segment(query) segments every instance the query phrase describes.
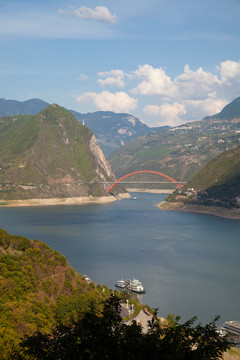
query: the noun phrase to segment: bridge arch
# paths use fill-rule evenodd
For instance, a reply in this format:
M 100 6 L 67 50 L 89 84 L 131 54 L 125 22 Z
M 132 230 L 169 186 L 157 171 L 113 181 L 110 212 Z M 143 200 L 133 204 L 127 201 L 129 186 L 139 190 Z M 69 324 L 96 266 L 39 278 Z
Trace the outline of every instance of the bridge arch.
M 115 185 L 119 183 L 128 177 L 136 174 L 143 173 L 149 173 L 156 174 L 162 176 L 166 178 L 177 185 L 180 188 L 182 188 L 182 185 L 180 184 L 175 180 L 169 176 L 160 172 L 147 170 L 144 170 L 140 171 L 136 171 L 123 176 L 123 177 L 120 178 L 114 183 L 106 190 L 106 193 L 109 193 L 115 186 Z

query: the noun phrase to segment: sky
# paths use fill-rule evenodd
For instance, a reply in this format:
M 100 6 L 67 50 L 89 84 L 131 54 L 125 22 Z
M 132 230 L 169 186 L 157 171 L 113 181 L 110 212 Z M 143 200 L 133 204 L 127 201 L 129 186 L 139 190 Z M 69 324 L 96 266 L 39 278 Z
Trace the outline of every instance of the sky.
M 240 95 L 240 0 L 99 0 L 0 0 L 0 98 L 12 99 L 21 101 L 36 98 L 84 113 L 98 111 L 113 111 L 119 113 L 130 113 L 139 118 L 149 126 L 169 125 L 174 126 L 218 113 L 227 104 Z

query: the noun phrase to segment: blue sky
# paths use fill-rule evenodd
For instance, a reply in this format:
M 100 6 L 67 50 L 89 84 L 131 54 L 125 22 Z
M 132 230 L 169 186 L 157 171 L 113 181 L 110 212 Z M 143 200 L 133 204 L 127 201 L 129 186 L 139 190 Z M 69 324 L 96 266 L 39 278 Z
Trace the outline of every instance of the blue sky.
M 0 0 L 0 97 L 22 101 L 32 98 L 40 98 L 48 102 L 55 103 L 83 113 L 101 110 L 132 113 L 150 126 L 158 126 L 168 124 L 173 126 L 189 121 L 201 119 L 205 116 L 219 112 L 227 103 L 240 95 L 240 0 L 123 0 L 119 1 L 113 0 L 72 0 L 24 1 Z

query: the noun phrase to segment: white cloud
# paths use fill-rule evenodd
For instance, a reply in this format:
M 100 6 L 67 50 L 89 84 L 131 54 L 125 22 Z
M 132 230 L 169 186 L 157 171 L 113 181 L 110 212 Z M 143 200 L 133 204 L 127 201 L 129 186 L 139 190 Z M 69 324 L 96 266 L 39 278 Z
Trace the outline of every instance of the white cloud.
M 98 75 L 100 77 L 105 78 L 107 79 L 98 79 L 97 83 L 98 82 L 101 86 L 108 86 L 106 85 L 112 86 L 123 87 L 125 86 L 124 79 L 124 72 L 121 70 L 111 70 L 113 71 L 103 72 L 99 72 Z
M 135 94 L 148 95 L 156 95 L 172 97 L 176 96 L 177 88 L 175 84 L 171 81 L 170 77 L 166 75 L 165 71 L 161 68 L 154 68 L 147 64 L 146 65 L 142 65 L 132 74 L 137 78 L 144 80 L 131 91 Z
M 228 60 L 222 63 L 215 69 L 216 73 L 204 70 L 202 67 L 192 70 L 189 65 L 185 65 L 183 72 L 171 79 L 163 68 L 155 68 L 147 64 L 141 65 L 135 70 L 127 74 L 123 70 L 117 69 L 98 73 L 99 78 L 97 81 L 100 86 L 116 86 L 121 87 L 125 86 L 126 91 L 113 93 L 105 91 L 98 93 L 93 92 L 84 94 L 77 98 L 80 103 L 88 102 L 95 105 L 99 110 L 109 110 L 117 112 L 131 112 L 137 108 L 138 104 L 137 95 L 143 95 L 139 98 L 144 104 L 142 107 L 149 125 L 158 125 L 167 124 L 173 126 L 189 121 L 199 120 L 209 115 L 213 115 L 221 111 L 224 106 L 239 95 L 240 71 L 240 62 L 237 62 Z M 136 95 L 133 97 L 129 96 L 130 92 Z M 147 98 L 149 101 L 144 100 L 143 97 Z
M 136 108 L 138 104 L 137 100 L 131 97 L 126 93 L 125 92 L 121 92 L 111 93 L 107 91 L 104 91 L 100 93 L 90 92 L 88 92 L 84 94 L 77 97 L 76 100 L 80 103 L 84 103 L 89 102 L 87 103 L 94 104 L 97 108 L 98 109 L 104 111 L 112 111 L 117 113 L 126 112 L 128 113 L 132 111 Z
M 148 105 L 144 108 L 144 112 L 147 114 L 152 115 L 159 117 L 158 122 L 154 125 L 163 125 L 168 124 L 166 125 L 174 126 L 178 125 L 183 122 L 179 116 L 180 115 L 186 114 L 186 110 L 184 105 L 180 103 L 174 102 L 173 104 L 165 103 L 159 106 L 157 105 Z
M 226 82 L 228 83 L 232 81 L 232 80 L 237 81 L 235 80 L 240 81 L 240 62 L 236 62 L 228 60 L 229 61 L 222 62 L 219 68 L 218 66 L 219 71 L 220 70 L 222 82 Z
M 87 75 L 81 74 L 77 79 L 77 80 L 86 81 L 89 79 Z
M 221 84 L 220 80 L 216 76 L 211 73 L 204 71 L 201 67 L 195 71 L 190 69 L 189 65 L 185 65 L 184 72 L 175 78 L 174 82 L 178 89 L 179 97 L 182 99 L 190 99 L 188 98 L 197 99 L 203 99 L 209 96 L 214 90 L 215 88 Z
M 95 9 L 88 8 L 88 7 L 83 6 L 77 9 L 65 10 L 60 9 L 57 11 L 61 14 L 65 14 L 69 13 L 73 14 L 79 18 L 81 18 L 87 20 L 92 20 L 111 23 L 116 23 L 117 21 L 117 17 L 114 13 L 113 16 L 108 9 L 109 8 L 107 8 L 103 6 L 96 6 Z
M 209 115 L 210 116 L 220 112 L 223 108 L 223 107 L 227 105 L 228 101 L 224 100 L 226 99 L 217 98 L 213 95 L 208 98 L 201 100 L 186 100 L 185 105 L 187 109 L 188 114 L 196 117 L 200 119 L 207 115 Z

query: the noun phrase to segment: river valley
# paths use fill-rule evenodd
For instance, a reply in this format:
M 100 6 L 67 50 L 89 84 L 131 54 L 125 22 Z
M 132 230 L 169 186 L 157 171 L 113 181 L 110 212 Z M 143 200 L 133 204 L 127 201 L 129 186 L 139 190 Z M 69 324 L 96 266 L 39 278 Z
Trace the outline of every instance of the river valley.
M 235 320 L 240 319 L 239 303 L 240 293 L 239 279 L 240 275 L 240 221 L 222 218 L 211 215 L 171 211 L 165 211 L 155 206 L 165 198 L 165 194 L 132 193 L 132 198 L 107 204 L 103 204 L 9 208 L 0 207 L 0 226 L 12 234 L 23 235 L 33 239 L 38 239 L 45 242 L 50 246 L 65 255 L 70 264 L 81 274 L 87 274 L 96 284 L 104 284 L 114 289 L 115 280 L 135 277 L 141 280 L 146 290 L 145 295 L 139 295 L 139 300 L 155 308 L 159 308 L 159 315 L 164 317 L 169 313 L 179 315 L 185 320 L 196 314 L 200 322 L 209 322 L 216 314 L 221 316 L 220 325 L 227 320 Z

